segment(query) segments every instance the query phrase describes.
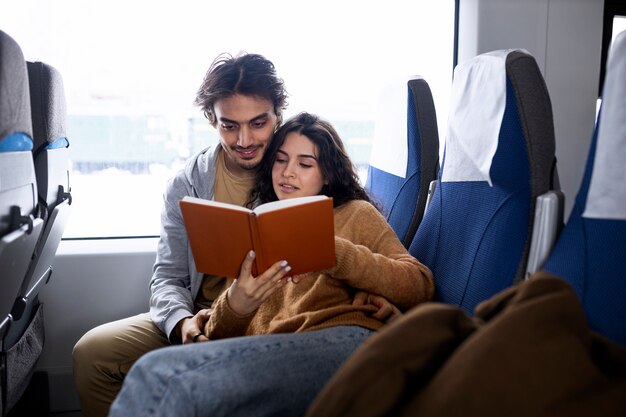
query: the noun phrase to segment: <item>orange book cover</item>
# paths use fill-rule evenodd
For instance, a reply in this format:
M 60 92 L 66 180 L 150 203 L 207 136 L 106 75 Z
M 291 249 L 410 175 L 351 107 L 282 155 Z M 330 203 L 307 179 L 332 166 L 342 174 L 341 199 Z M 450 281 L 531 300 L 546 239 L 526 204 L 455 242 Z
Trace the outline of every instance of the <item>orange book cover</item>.
M 277 261 L 286 260 L 292 268 L 290 276 L 329 268 L 335 266 L 334 228 L 333 207 L 332 198 L 324 196 L 311 196 L 282 200 L 263 204 L 252 210 L 239 206 L 208 200 L 185 196 L 179 203 L 197 270 L 205 274 L 235 278 L 239 276 L 241 264 L 248 252 L 252 249 L 256 254 L 253 275 L 258 275 L 266 270 Z

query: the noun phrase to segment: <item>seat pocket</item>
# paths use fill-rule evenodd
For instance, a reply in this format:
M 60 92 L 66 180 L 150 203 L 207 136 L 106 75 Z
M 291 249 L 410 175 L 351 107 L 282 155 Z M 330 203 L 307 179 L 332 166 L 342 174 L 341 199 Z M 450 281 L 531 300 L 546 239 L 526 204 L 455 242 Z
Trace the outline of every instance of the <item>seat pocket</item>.
M 15 344 L 2 354 L 6 356 L 6 367 L 7 379 L 6 401 L 7 411 L 11 409 L 21 397 L 26 389 L 32 377 L 35 365 L 42 352 L 45 338 L 44 328 L 43 305 L 39 304 L 36 308 L 35 312 L 25 332 Z

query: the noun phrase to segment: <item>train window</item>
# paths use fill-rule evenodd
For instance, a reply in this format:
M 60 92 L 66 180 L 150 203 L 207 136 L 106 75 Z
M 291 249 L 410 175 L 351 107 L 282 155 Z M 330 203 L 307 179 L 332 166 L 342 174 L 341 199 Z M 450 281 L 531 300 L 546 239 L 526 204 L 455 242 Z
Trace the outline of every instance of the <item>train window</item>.
M 613 24 L 611 42 L 611 44 L 618 34 L 626 30 L 626 16 L 615 16 L 613 20 Z
M 611 35 L 610 40 L 607 47 L 607 58 L 608 56 L 608 51 L 613 43 L 618 34 L 626 30 L 626 16 L 615 15 L 612 20 L 611 27 Z M 599 97 L 597 101 L 596 108 L 596 120 L 599 113 L 602 99 Z M 603 63 L 603 70 L 604 72 L 606 63 Z M 604 77 L 604 73 L 602 73 L 602 78 Z M 604 50 L 602 54 L 605 54 Z M 626 9 L 623 11 L 626 12 Z M 601 89 L 600 92 L 601 95 Z
M 191 1 L 175 3 L 159 0 L 85 2 L 80 0 L 20 0 L 3 5 L 0 27 L 20 44 L 27 60 L 48 62 L 63 74 L 68 108 L 68 136 L 71 143 L 73 210 L 63 238 L 154 236 L 159 234 L 159 216 L 165 183 L 191 154 L 218 140 L 215 131 L 192 104 L 197 89 L 213 58 L 222 52 L 237 53 L 241 51 L 260 53 L 273 61 L 290 94 L 286 117 L 306 109 L 335 123 L 361 173 L 367 169 L 373 132 L 378 86 L 391 77 L 420 74 L 430 83 L 440 120 L 440 129 L 444 126 L 453 64 L 455 1 L 376 2 L 319 0 L 306 7 L 299 2 L 238 0 L 218 2 Z
M 600 71 L 598 97 L 602 95 L 602 87 L 604 83 L 604 78 L 606 70 L 606 66 L 609 50 L 612 43 L 616 36 L 621 32 L 626 29 L 626 4 L 621 0 L 604 0 L 603 21 L 602 49 L 601 56 L 601 67 Z

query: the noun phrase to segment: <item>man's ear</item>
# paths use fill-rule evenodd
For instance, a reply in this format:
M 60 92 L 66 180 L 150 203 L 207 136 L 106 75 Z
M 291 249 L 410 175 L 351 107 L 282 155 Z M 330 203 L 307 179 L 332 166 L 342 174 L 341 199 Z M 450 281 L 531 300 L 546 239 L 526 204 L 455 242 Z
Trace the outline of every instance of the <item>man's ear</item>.
M 213 111 L 204 111 L 204 114 L 205 116 L 208 120 L 211 126 L 215 128 L 217 127 L 217 120 Z
M 277 116 L 275 128 L 275 131 L 279 129 L 282 123 L 282 114 L 278 115 Z

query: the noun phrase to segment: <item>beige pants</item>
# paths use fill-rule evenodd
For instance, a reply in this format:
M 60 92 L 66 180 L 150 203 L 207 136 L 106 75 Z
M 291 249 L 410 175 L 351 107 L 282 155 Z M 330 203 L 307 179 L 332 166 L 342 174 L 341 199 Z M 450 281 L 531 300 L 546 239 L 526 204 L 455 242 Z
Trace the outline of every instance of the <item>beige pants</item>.
M 120 390 L 125 376 L 134 362 L 143 354 L 153 350 L 170 344 L 167 338 L 154 324 L 150 318 L 149 312 L 128 318 L 104 324 L 89 331 L 78 341 L 73 350 L 73 360 L 74 378 L 81 402 L 83 415 L 87 417 L 107 417 L 111 404 Z

